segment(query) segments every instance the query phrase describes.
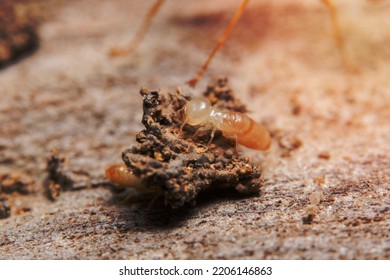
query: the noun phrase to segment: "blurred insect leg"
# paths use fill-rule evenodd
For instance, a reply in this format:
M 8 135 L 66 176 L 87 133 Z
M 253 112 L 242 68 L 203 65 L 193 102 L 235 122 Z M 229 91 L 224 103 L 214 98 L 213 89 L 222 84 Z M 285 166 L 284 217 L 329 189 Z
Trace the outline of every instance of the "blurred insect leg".
M 238 139 L 237 135 L 234 136 L 235 142 L 235 150 L 238 155 Z
M 230 140 L 234 140 L 235 142 L 235 151 L 237 155 L 238 153 L 239 145 L 238 136 L 235 134 L 225 134 L 227 133 L 223 134 L 224 137 Z
M 155 194 L 155 195 L 149 203 L 147 207 L 147 210 L 151 210 L 155 204 L 159 197 L 161 197 L 162 193 L 159 193 Z
M 212 125 L 211 125 L 208 123 L 203 126 L 199 127 L 192 136 L 192 138 L 196 138 L 200 136 L 204 135 L 204 133 L 212 129 L 213 129 Z
M 181 125 L 180 128 L 181 132 L 182 131 L 187 122 L 186 118 Z
M 182 117 L 183 121 L 183 122 L 180 127 L 180 130 L 184 130 L 183 129 L 187 122 L 186 110 L 186 106 L 184 106 L 180 109 L 179 109 L 178 113 L 180 113 L 178 114 L 184 117 Z
M 320 0 L 324 3 L 328 10 L 331 16 L 333 33 L 334 39 L 344 65 L 348 67 L 348 62 L 345 49 L 344 43 L 344 39 L 342 35 L 340 30 L 339 19 L 337 9 L 333 2 L 333 0 Z
M 161 192 L 157 192 L 153 190 L 146 191 L 133 190 L 129 190 L 129 192 L 118 202 L 123 203 L 132 203 L 130 204 L 137 203 L 148 202 L 148 206 L 147 209 L 151 208 L 156 201 L 161 195 Z
M 241 4 L 237 10 L 236 11 L 227 28 L 226 28 L 224 32 L 217 42 L 213 49 L 208 58 L 194 78 L 188 81 L 187 82 L 188 85 L 194 88 L 197 84 L 204 74 L 213 58 L 219 49 L 223 46 L 233 30 L 237 23 L 241 17 L 246 7 L 249 2 L 249 0 L 243 0 Z
M 208 141 L 207 145 L 210 145 L 215 135 L 216 130 L 214 127 L 211 132 L 210 140 Z
M 156 0 L 149 10 L 135 36 L 128 46 L 124 47 L 115 47 L 111 48 L 109 55 L 112 57 L 116 57 L 125 56 L 131 54 L 142 42 L 151 24 L 152 20 L 155 16 L 161 7 L 165 0 Z

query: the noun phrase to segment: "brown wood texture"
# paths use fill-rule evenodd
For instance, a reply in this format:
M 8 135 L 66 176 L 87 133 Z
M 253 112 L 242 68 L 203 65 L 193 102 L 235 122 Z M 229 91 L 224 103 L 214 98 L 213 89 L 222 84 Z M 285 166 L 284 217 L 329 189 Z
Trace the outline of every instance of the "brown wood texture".
M 71 0 L 58 2 L 48 1 L 43 10 L 45 16 L 39 27 L 40 47 L 35 53 L 0 71 L 0 211 L 4 218 L 0 220 L 0 259 L 390 259 L 390 81 L 389 77 L 390 41 L 390 7 L 386 1 L 336 1 L 340 17 L 340 26 L 345 42 L 348 65 L 343 65 L 332 36 L 330 17 L 321 1 L 310 0 L 251 1 L 241 20 L 195 90 L 186 89 L 185 82 L 195 74 L 234 13 L 238 1 L 188 1 L 183 5 L 174 0 L 168 1 L 154 20 L 145 39 L 131 56 L 112 59 L 108 54 L 111 47 L 128 44 L 152 1 Z M 45 194 L 46 162 L 52 149 L 56 149 L 67 158 L 65 165 L 85 185 L 103 181 L 105 166 L 121 161 L 121 152 L 135 144 L 135 132 L 142 130 L 142 102 L 139 92 L 140 87 L 174 89 L 179 86 L 188 94 L 199 95 L 217 76 L 226 76 L 241 102 L 248 107 L 250 117 L 262 123 L 271 131 L 273 142 L 271 149 L 264 153 L 241 148 L 240 152 L 248 154 L 262 169 L 265 183 L 258 196 L 244 197 L 220 189 L 198 198 L 196 207 L 187 206 L 179 211 L 170 211 L 160 201 L 149 210 L 148 201 L 133 199 L 126 203 L 120 202 L 120 196 L 105 185 L 63 191 L 53 202 Z

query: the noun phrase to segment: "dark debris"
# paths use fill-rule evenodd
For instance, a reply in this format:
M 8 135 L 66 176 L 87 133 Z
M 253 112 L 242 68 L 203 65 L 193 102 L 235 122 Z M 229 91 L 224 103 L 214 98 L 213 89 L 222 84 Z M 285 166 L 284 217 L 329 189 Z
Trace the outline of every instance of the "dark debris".
M 105 182 L 93 183 L 90 182 L 90 176 L 86 171 L 80 172 L 82 171 L 73 170 L 67 162 L 67 158 L 56 150 L 53 150 L 47 160 L 47 165 L 46 170 L 48 175 L 44 183 L 45 193 L 47 197 L 51 200 L 55 200 L 59 196 L 61 192 L 66 191 L 70 191 L 83 189 L 97 186 L 104 185 Z
M 8 194 L 17 193 L 24 195 L 26 195 L 35 192 L 35 182 L 27 175 L 26 174 L 14 171 L 15 172 L 5 173 L 0 173 L 0 193 Z
M 157 91 L 150 91 L 143 87 L 140 92 L 143 98 L 144 115 L 142 121 L 146 129 L 137 133 L 136 139 L 139 144 L 123 152 L 122 157 L 127 166 L 150 187 L 159 186 L 164 194 L 166 203 L 173 208 L 180 207 L 187 203 L 194 203 L 198 193 L 211 187 L 218 187 L 235 188 L 239 193 L 248 194 L 258 192 L 262 184 L 261 173 L 257 166 L 250 162 L 247 157 L 237 152 L 235 148 L 235 142 L 225 138 L 219 133 L 214 137 L 212 143 L 208 145 L 210 138 L 210 133 L 196 136 L 197 127 L 186 125 L 181 129 L 183 121 L 183 107 L 190 98 L 185 96 L 178 90 L 174 92 L 161 90 Z M 246 111 L 245 107 L 234 97 L 232 92 L 227 85 L 227 79 L 219 79 L 214 85 L 208 88 L 204 95 L 210 99 L 213 104 L 218 107 L 241 112 Z
M 0 1 L 0 68 L 6 66 L 15 60 L 37 48 L 39 43 L 39 39 L 37 33 L 37 19 L 34 13 L 34 6 L 31 0 L 14 0 L 12 1 Z
M 315 216 L 315 214 L 311 213 L 308 214 L 302 218 L 302 223 L 305 224 L 312 224 L 314 220 Z
M 6 199 L 4 198 L 0 198 L 0 219 L 4 219 L 9 217 L 11 214 L 11 208 L 8 203 Z
M 247 112 L 246 106 L 241 103 L 235 96 L 233 91 L 228 85 L 228 81 L 226 77 L 216 79 L 216 82 L 212 85 L 208 86 L 204 94 L 204 96 L 208 98 L 213 106 L 220 107 L 222 109 L 235 111 L 243 113 Z

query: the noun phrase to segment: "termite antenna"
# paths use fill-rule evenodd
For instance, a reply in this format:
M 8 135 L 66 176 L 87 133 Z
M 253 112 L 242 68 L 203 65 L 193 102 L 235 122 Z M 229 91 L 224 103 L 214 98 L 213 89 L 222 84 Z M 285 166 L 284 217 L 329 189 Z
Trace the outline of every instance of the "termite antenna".
M 349 65 L 347 57 L 345 48 L 344 39 L 340 30 L 339 18 L 337 9 L 335 5 L 332 0 L 321 0 L 325 5 L 327 8 L 329 13 L 330 13 L 332 24 L 333 35 L 338 51 L 339 49 L 340 56 L 342 60 L 343 65 L 346 67 Z
M 241 17 L 245 9 L 249 2 L 249 0 L 243 0 L 241 4 L 236 11 L 229 24 L 222 35 L 218 40 L 212 51 L 206 61 L 193 79 L 187 81 L 187 83 L 190 87 L 194 88 L 202 77 L 207 69 L 212 60 L 217 52 L 225 43 L 228 38 Z
M 133 39 L 129 44 L 128 46 L 124 47 L 112 47 L 109 53 L 110 57 L 116 57 L 125 56 L 131 54 L 142 42 L 150 26 L 153 19 L 165 1 L 166 0 L 156 0 L 149 10 L 143 21 L 142 25 L 141 25 Z

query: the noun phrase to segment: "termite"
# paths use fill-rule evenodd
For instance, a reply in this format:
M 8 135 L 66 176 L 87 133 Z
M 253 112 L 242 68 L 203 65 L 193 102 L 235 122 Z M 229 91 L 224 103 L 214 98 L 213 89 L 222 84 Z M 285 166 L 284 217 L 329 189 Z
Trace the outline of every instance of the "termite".
M 117 187 L 125 189 L 126 188 L 130 188 L 137 191 L 140 194 L 147 194 L 145 195 L 153 194 L 155 195 L 153 199 L 149 202 L 149 209 L 161 194 L 158 188 L 154 187 L 148 187 L 137 177 L 133 173 L 124 163 L 120 163 L 116 164 L 110 166 L 106 168 L 105 173 L 106 178 L 112 183 L 114 183 Z M 123 200 L 127 201 L 130 199 L 132 194 L 131 193 Z
M 142 184 L 138 178 L 132 173 L 124 163 L 118 163 L 120 164 L 115 164 L 110 166 L 106 168 L 105 173 L 106 178 L 110 181 L 114 183 L 116 185 L 120 187 L 126 187 L 131 186 L 136 189 L 142 190 L 143 188 Z
M 237 143 L 251 149 L 260 150 L 267 150 L 271 144 L 271 139 L 270 134 L 265 127 L 245 114 L 233 111 L 225 111 L 214 107 L 207 98 L 197 98 L 187 102 L 184 108 L 184 123 L 194 126 L 198 125 L 202 125 L 207 129 L 212 129 L 210 143 L 213 138 L 216 130 L 220 130 L 225 137 L 235 139 Z

